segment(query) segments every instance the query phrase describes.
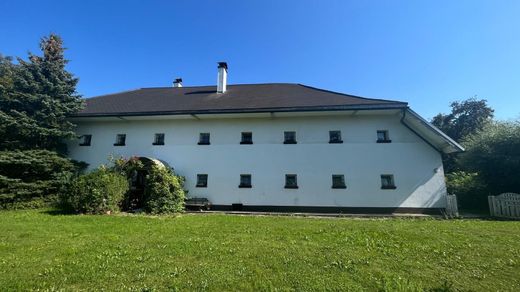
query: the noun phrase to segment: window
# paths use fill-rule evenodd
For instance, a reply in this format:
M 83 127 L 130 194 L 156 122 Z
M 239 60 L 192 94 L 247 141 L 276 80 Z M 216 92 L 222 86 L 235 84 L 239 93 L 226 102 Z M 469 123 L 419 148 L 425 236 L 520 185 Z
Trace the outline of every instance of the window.
M 388 131 L 386 130 L 378 130 L 377 133 L 377 143 L 389 143 L 392 141 L 389 138 Z
M 297 181 L 297 175 L 295 174 L 286 174 L 285 179 L 285 188 L 293 189 L 297 189 L 298 188 Z
M 206 174 L 197 174 L 197 178 L 196 187 L 207 187 L 208 177 L 208 175 Z
M 199 145 L 210 145 L 210 133 L 200 133 L 199 138 L 198 146 Z
M 115 142 L 114 146 L 125 146 L 126 136 L 126 134 L 117 134 L 116 138 L 116 142 Z
M 91 141 L 92 135 L 84 135 L 82 136 L 81 137 L 81 141 L 79 145 L 80 146 L 89 146 L 91 145 Z
M 394 176 L 392 175 L 381 175 L 381 189 L 396 189 L 396 187 L 394 181 Z
M 345 189 L 346 187 L 344 175 L 332 175 L 332 188 L 335 189 Z
M 284 144 L 295 144 L 297 143 L 296 138 L 296 132 L 292 131 L 285 131 L 284 134 Z
M 242 132 L 241 135 L 241 140 L 240 144 L 253 144 L 252 133 L 253 132 Z
M 329 143 L 343 143 L 341 136 L 341 131 L 337 130 L 335 131 L 329 131 Z
M 251 182 L 251 175 L 249 174 L 241 174 L 240 177 L 240 183 L 239 188 L 250 188 L 252 187 Z
M 154 139 L 153 145 L 164 145 L 164 141 L 165 135 L 164 133 L 156 133 Z

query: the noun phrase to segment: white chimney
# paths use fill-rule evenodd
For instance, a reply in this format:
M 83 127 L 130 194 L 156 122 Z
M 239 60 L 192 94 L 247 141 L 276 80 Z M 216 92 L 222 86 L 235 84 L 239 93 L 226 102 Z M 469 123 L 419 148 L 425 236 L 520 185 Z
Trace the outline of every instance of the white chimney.
M 182 78 L 176 78 L 173 83 L 173 87 L 182 87 Z
M 217 93 L 222 93 L 226 92 L 227 84 L 227 71 L 228 67 L 226 62 L 218 62 L 218 72 L 217 89 Z

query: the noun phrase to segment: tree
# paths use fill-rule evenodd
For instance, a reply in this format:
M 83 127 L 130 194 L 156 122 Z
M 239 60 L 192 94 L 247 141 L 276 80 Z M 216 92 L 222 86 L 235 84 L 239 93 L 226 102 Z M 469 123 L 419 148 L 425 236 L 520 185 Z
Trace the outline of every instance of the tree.
M 6 96 L 8 92 L 12 91 L 13 85 L 13 76 L 14 66 L 12 63 L 12 58 L 8 57 L 5 57 L 0 54 L 0 98 L 1 98 Z
M 51 195 L 59 192 L 64 182 L 71 176 L 78 171 L 79 167 L 74 162 L 67 158 L 61 156 L 54 152 L 46 150 L 30 150 L 16 151 L 0 151 L 0 209 L 26 205 L 31 205 L 29 202 L 39 199 L 48 199 Z
M 28 62 L 18 57 L 18 64 L 14 65 L 9 58 L 1 57 L 0 62 L 0 137 L 0 150 L 27 149 L 38 149 L 57 150 L 62 153 L 67 152 L 63 140 L 75 137 L 73 124 L 66 118 L 77 112 L 83 107 L 83 101 L 75 89 L 78 80 L 64 68 L 68 61 L 64 57 L 64 48 L 61 38 L 54 34 L 41 39 L 40 48 L 43 53 L 42 57 L 33 54 L 29 54 Z
M 514 122 L 496 122 L 486 125 L 483 129 L 467 138 L 464 144 L 466 151 L 460 155 L 457 160 L 459 167 L 469 171 L 477 173 L 486 185 L 487 194 L 494 195 L 504 192 L 520 192 L 520 179 L 517 177 L 520 172 L 520 121 Z
M 455 140 L 460 142 L 466 137 L 480 130 L 492 120 L 494 112 L 492 108 L 487 105 L 487 99 L 478 100 L 475 98 L 471 98 L 466 100 L 453 102 L 450 104 L 451 108 L 451 113 L 446 115 L 440 113 L 433 118 L 431 122 L 442 131 Z
M 478 100 L 475 98 L 471 98 L 466 100 L 453 102 L 450 104 L 451 108 L 451 113 L 447 114 L 442 114 L 440 113 L 433 118 L 431 122 L 437 127 L 449 136 L 456 141 L 461 142 L 470 135 L 475 133 L 480 130 L 492 121 L 494 110 L 487 105 L 487 99 Z M 458 170 L 455 162 L 456 154 L 443 154 L 443 161 L 445 172 L 449 173 Z
M 81 109 L 84 103 L 75 88 L 78 81 L 65 67 L 68 61 L 64 57 L 64 48 L 61 38 L 54 33 L 41 39 L 40 44 L 43 56 L 30 54 L 27 61 L 17 58 L 17 64 L 13 63 L 11 58 L 0 55 L 0 208 L 8 208 L 14 205 L 24 205 L 36 199 L 45 199 L 58 192 L 65 179 L 71 177 L 84 165 L 78 164 L 63 156 L 66 151 L 65 140 L 75 137 L 74 126 L 67 118 Z

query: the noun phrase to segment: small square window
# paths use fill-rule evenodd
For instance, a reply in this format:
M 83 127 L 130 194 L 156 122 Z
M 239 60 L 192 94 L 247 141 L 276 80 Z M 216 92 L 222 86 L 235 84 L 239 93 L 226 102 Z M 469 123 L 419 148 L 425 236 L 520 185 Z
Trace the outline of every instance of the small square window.
M 394 176 L 392 175 L 384 174 L 386 175 L 381 175 L 381 188 L 384 189 L 396 189 L 395 183 L 394 180 Z
M 156 133 L 154 139 L 153 145 L 164 145 L 165 134 L 163 133 Z
M 205 188 L 207 187 L 208 179 L 208 175 L 206 174 L 197 174 L 197 180 L 196 187 L 201 187 Z
M 337 189 L 345 189 L 346 187 L 344 175 L 332 175 L 332 188 Z
M 286 174 L 285 179 L 285 188 L 292 189 L 296 189 L 298 188 L 297 181 L 297 175 L 295 174 Z
M 92 135 L 82 135 L 81 137 L 81 141 L 79 145 L 80 146 L 89 146 L 91 145 L 91 141 Z
M 296 132 L 294 131 L 285 131 L 284 134 L 284 144 L 295 144 L 297 143 L 296 138 Z
M 114 145 L 115 146 L 125 146 L 126 138 L 126 134 L 117 134 L 116 137 L 116 141 Z
M 252 182 L 251 175 L 249 174 L 241 174 L 240 177 L 240 183 L 239 188 L 250 188 L 252 187 L 251 180 Z
M 341 136 L 341 131 L 337 130 L 335 131 L 329 131 L 329 143 L 343 143 Z
M 240 144 L 253 144 L 252 132 L 242 132 L 241 135 L 241 140 Z
M 377 133 L 377 143 L 389 143 L 392 141 L 389 138 L 388 131 L 386 130 L 378 130 Z
M 210 133 L 200 133 L 199 138 L 198 146 L 199 145 L 210 145 Z

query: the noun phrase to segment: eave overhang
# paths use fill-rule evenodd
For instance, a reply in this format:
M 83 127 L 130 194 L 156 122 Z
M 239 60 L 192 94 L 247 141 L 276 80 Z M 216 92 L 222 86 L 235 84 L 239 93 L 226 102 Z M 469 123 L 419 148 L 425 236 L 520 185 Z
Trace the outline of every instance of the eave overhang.
M 396 103 L 391 104 L 356 105 L 350 105 L 340 106 L 336 105 L 332 106 L 320 106 L 298 107 L 268 108 L 254 108 L 250 109 L 246 108 L 236 109 L 219 109 L 197 110 L 167 111 L 141 112 L 118 112 L 96 113 L 79 113 L 72 116 L 69 118 L 100 117 L 118 117 L 141 116 L 161 116 L 184 115 L 226 114 L 236 114 L 259 113 L 271 113 L 294 112 L 338 111 L 361 110 L 395 109 L 407 108 L 407 103 Z
M 445 153 L 451 153 L 462 152 L 465 150 L 462 146 L 429 122 L 420 116 L 415 112 L 409 108 L 403 109 L 401 121 L 405 126 L 415 133 L 425 141 L 440 152 Z

